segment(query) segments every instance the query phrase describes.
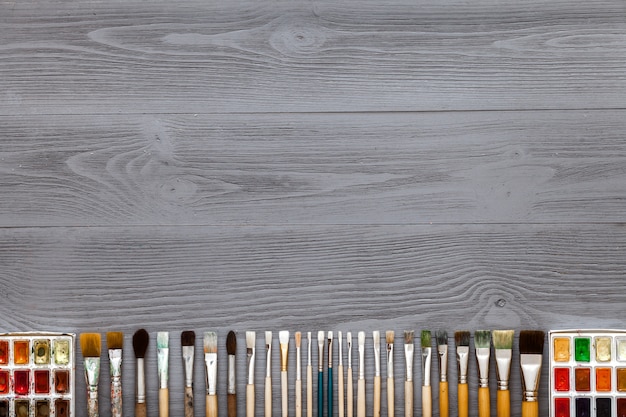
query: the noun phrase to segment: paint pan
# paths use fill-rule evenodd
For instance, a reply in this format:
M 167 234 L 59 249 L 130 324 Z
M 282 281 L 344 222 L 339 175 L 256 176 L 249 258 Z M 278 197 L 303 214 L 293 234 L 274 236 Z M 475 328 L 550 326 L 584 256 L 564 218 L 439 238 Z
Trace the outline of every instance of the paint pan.
M 8 333 L 0 334 L 0 417 L 74 417 L 75 364 L 74 354 L 75 344 L 75 334 L 47 333 Z
M 550 351 L 550 417 L 626 417 L 626 330 L 554 330 L 549 333 Z

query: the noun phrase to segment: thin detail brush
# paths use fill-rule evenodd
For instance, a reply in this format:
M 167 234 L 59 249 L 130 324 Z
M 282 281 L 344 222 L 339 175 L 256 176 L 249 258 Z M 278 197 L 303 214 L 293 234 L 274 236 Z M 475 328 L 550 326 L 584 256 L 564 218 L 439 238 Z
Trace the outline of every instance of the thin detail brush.
M 508 387 L 510 375 L 510 370 L 512 358 L 512 350 L 514 335 L 514 330 L 493 330 L 492 337 L 494 347 L 495 355 L 498 385 L 497 396 L 497 417 L 510 417 L 510 392 Z
M 318 417 L 323 417 L 324 410 L 323 403 L 324 394 L 323 393 L 323 367 L 324 345 L 324 331 L 318 331 L 318 387 Z
M 467 376 L 469 359 L 469 349 L 470 331 L 457 331 L 455 334 L 455 338 L 457 362 L 458 385 L 457 388 L 458 412 L 458 417 L 468 417 L 469 409 L 469 397 Z
M 380 331 L 373 331 L 372 335 L 373 341 L 374 354 L 375 370 L 374 380 L 373 403 L 373 417 L 380 417 L 381 407 L 381 386 L 380 345 Z
M 545 334 L 543 331 L 534 331 L 526 330 L 520 332 L 519 345 L 521 374 L 522 378 L 523 399 L 522 400 L 522 417 L 539 417 L 538 393 L 539 382 L 541 371 Z
M 87 388 L 87 407 L 88 417 L 99 417 L 98 389 L 100 369 L 101 341 L 101 335 L 98 333 L 84 333 L 80 335 L 80 342 L 81 350 L 84 360 L 85 380 Z
M 405 374 L 405 387 L 404 391 L 405 401 L 405 417 L 413 417 L 414 401 L 413 371 L 414 353 L 414 331 L 404 331 L 404 345 L 406 369 Z
M 479 330 L 474 332 L 474 338 L 475 354 L 477 362 L 479 382 L 478 383 L 478 417 L 490 417 L 490 396 L 488 379 L 489 375 L 490 345 L 491 332 L 487 330 Z
M 217 332 L 204 332 L 204 351 L 205 367 L 206 403 L 206 417 L 218 417 L 217 377 Z
M 358 334 L 359 367 L 359 372 L 357 386 L 357 417 L 365 417 L 366 415 L 365 381 L 365 332 L 361 331 Z
M 256 351 L 255 347 L 256 343 L 256 333 L 253 331 L 247 331 L 246 334 L 247 362 L 247 372 L 246 399 L 246 417 L 255 417 L 255 362 Z
M 110 367 L 111 395 L 111 413 L 112 417 L 122 417 L 122 397 L 122 383 L 121 379 L 122 375 L 122 361 L 123 339 L 123 332 L 108 332 L 106 335 L 109 359 Z
M 265 388 L 265 417 L 272 417 L 272 390 L 271 367 L 272 341 L 272 331 L 265 331 L 266 351 L 266 365 Z
M 332 331 L 328 331 L 328 350 L 327 348 L 328 355 L 327 363 L 328 363 L 327 391 L 327 399 L 328 417 L 333 417 L 333 379 L 332 356 L 333 335 Z
M 146 417 L 147 415 L 146 392 L 144 358 L 149 344 L 149 335 L 145 329 L 139 329 L 133 336 L 133 348 L 136 359 L 136 394 L 135 417 Z
M 313 417 L 313 393 L 312 360 L 312 333 L 307 331 L 307 353 L 308 351 L 307 360 L 307 413 L 307 417 Z
M 338 338 L 338 417 L 345 417 L 344 410 L 345 405 L 344 384 L 344 373 L 343 360 L 342 337 L 342 332 L 338 330 L 337 340 Z
M 194 404 L 193 381 L 194 356 L 195 352 L 195 331 L 183 331 L 181 334 L 182 357 L 183 363 L 185 380 L 184 383 L 184 417 L 194 417 Z
M 280 331 L 279 334 L 280 349 L 281 367 L 281 393 L 282 413 L 282 417 L 288 417 L 288 358 L 289 336 L 289 331 Z
M 236 382 L 236 347 L 237 345 L 235 332 L 231 330 L 227 335 L 226 345 L 228 358 L 228 371 L 227 376 L 228 380 L 227 391 L 227 417 L 237 417 L 237 405 Z
M 386 331 L 387 357 L 387 403 L 388 417 L 395 417 L 395 397 L 394 366 L 393 351 L 394 353 L 394 339 L 395 335 L 394 331 Z
M 301 339 L 302 335 L 299 331 L 295 333 L 296 359 L 296 370 L 295 393 L 295 411 L 296 417 L 302 417 L 302 386 L 301 363 Z
M 346 344 L 348 351 L 347 379 L 346 397 L 346 417 L 354 417 L 354 405 L 353 382 L 352 353 L 352 333 L 347 331 L 346 338 Z
M 159 417 L 169 417 L 169 394 L 168 385 L 169 339 L 169 332 L 157 332 L 157 360 L 159 384 Z
M 421 335 L 422 361 L 422 413 L 423 417 L 432 417 L 432 390 L 430 381 L 431 377 L 432 351 L 432 347 L 431 332 L 427 330 L 422 330 Z
M 438 356 L 439 370 L 439 417 L 449 417 L 449 393 L 447 375 L 448 353 L 448 336 L 446 331 L 437 331 L 436 336 Z

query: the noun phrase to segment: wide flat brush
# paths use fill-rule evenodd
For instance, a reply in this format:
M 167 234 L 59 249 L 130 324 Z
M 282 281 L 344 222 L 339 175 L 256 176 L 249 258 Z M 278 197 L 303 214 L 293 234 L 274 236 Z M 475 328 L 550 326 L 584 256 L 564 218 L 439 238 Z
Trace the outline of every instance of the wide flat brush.
M 185 379 L 184 384 L 184 417 L 194 417 L 194 404 L 193 381 L 194 355 L 195 353 L 195 331 L 183 331 L 181 334 L 182 358 L 183 362 Z
M 247 331 L 246 334 L 247 362 L 247 371 L 246 401 L 246 417 L 255 417 L 255 363 L 256 351 L 255 347 L 256 343 L 256 333 L 253 331 Z
M 301 362 L 301 339 L 302 335 L 299 331 L 294 334 L 296 350 L 296 370 L 295 393 L 295 413 L 296 417 L 302 417 L 302 385 Z
M 405 385 L 404 389 L 405 403 L 405 417 L 413 417 L 414 401 L 413 371 L 414 353 L 414 331 L 404 331 L 404 341 L 405 363 L 406 366 L 405 371 Z
M 380 345 L 380 331 L 373 331 L 372 336 L 373 340 L 374 356 L 375 369 L 373 395 L 373 417 L 380 417 L 381 409 L 381 386 Z
M 136 394 L 135 417 L 147 417 L 146 391 L 144 360 L 149 343 L 149 335 L 145 329 L 139 329 L 133 336 L 133 348 L 136 359 Z
M 474 332 L 474 338 L 475 354 L 477 362 L 479 382 L 478 383 L 478 417 L 490 417 L 490 397 L 488 377 L 489 377 L 490 347 L 490 343 L 491 331 L 479 330 Z
M 101 335 L 98 333 L 84 333 L 80 335 L 80 341 L 81 351 L 84 358 L 84 362 L 85 380 L 87 388 L 87 407 L 88 417 L 99 417 L 98 390 L 100 367 L 101 343 Z
M 313 380 L 312 373 L 313 375 L 312 360 L 312 333 L 307 331 L 307 341 L 308 345 L 307 349 L 308 353 L 307 358 L 307 411 L 307 417 L 313 417 Z
M 432 347 L 431 332 L 425 329 L 421 334 L 422 364 L 422 413 L 423 417 L 432 417 L 432 399 L 431 376 L 432 354 Z
M 122 384 L 121 380 L 122 374 L 122 368 L 123 332 L 107 332 L 106 336 L 110 367 L 111 395 L 111 413 L 112 417 L 122 417 L 123 408 L 122 405 Z
M 438 356 L 439 370 L 439 417 L 449 417 L 449 393 L 447 377 L 448 351 L 448 335 L 446 331 L 437 331 L 436 336 Z
M 213 332 L 204 332 L 204 349 L 206 393 L 206 417 L 218 417 L 217 378 L 217 333 Z
M 265 417 L 272 417 L 272 390 L 271 367 L 272 345 L 272 331 L 265 331 L 266 353 L 266 365 L 265 388 Z
M 338 417 L 345 417 L 345 406 L 344 383 L 345 383 L 344 378 L 343 354 L 342 343 L 342 332 L 338 331 L 337 339 L 338 341 Z
M 523 392 L 521 417 L 539 417 L 538 393 L 539 382 L 541 371 L 545 334 L 543 331 L 534 331 L 526 330 L 520 332 L 519 345 L 521 374 L 522 378 L 522 388 Z
M 328 417 L 333 417 L 333 374 L 332 357 L 333 335 L 332 331 L 328 331 L 328 350 L 327 348 L 328 356 L 327 362 L 328 364 L 327 389 L 327 401 Z
M 157 332 L 157 360 L 159 384 L 159 417 L 169 417 L 169 406 L 168 373 L 169 363 L 168 365 L 169 357 L 169 332 Z
M 470 331 L 457 331 L 455 334 L 456 354 L 457 364 L 458 384 L 457 389 L 458 411 L 458 417 L 468 417 L 469 411 L 469 397 L 467 376 L 469 360 L 469 351 Z
M 395 335 L 394 331 L 386 331 L 387 357 L 387 403 L 388 417 L 395 417 L 395 394 L 394 371 L 394 361 L 393 357 L 394 345 L 394 339 Z
M 510 370 L 512 358 L 512 350 L 514 335 L 514 330 L 493 330 L 492 337 L 495 353 L 498 385 L 497 396 L 497 417 L 510 417 L 510 392 L 508 387 L 510 375 Z
M 282 417 L 288 417 L 288 358 L 289 336 L 289 331 L 280 331 L 279 333 L 281 368 L 281 399 Z
M 230 331 L 227 335 L 226 345 L 228 358 L 228 367 L 227 398 L 227 417 L 237 417 L 237 406 L 236 383 L 236 345 L 237 347 L 235 331 Z
M 365 417 L 366 415 L 365 381 L 365 332 L 361 331 L 358 334 L 359 367 L 359 372 L 357 384 L 357 417 Z
M 352 333 L 347 331 L 346 338 L 346 344 L 348 351 L 347 379 L 346 396 L 346 417 L 354 417 L 354 405 L 353 382 L 352 353 Z

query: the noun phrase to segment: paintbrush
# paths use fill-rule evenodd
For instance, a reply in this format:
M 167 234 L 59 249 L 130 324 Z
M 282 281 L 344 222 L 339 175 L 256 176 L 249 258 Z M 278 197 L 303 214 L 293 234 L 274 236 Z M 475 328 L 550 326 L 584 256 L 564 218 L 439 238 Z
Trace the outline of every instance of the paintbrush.
M 388 417 L 395 417 L 395 388 L 393 367 L 394 367 L 393 361 L 394 339 L 395 335 L 394 331 L 386 331 L 387 355 L 387 403 Z
M 246 334 L 247 362 L 248 376 L 246 390 L 246 417 L 255 417 L 255 357 L 256 333 L 253 331 L 247 331 Z
M 366 415 L 365 381 L 365 332 L 361 331 L 358 334 L 359 367 L 359 372 L 357 386 L 357 417 L 365 417 Z
M 380 331 L 373 331 L 372 335 L 373 339 L 374 356 L 375 368 L 374 385 L 373 398 L 373 417 L 380 417 L 381 403 L 381 388 L 380 355 Z
M 490 398 L 488 378 L 489 374 L 490 348 L 490 342 L 491 331 L 479 330 L 474 332 L 474 338 L 475 354 L 477 362 L 479 382 L 478 395 L 478 417 L 490 417 Z
M 157 360 L 159 384 L 159 417 L 169 417 L 169 401 L 168 380 L 169 340 L 169 332 L 157 332 Z
M 323 362 L 324 340 L 324 331 L 318 331 L 318 393 L 318 417 L 323 417 Z
M 302 417 L 302 387 L 301 364 L 301 332 L 297 331 L 299 332 L 295 332 L 296 359 L 296 370 L 295 393 L 295 409 L 296 417 Z
M 431 332 L 427 330 L 422 330 L 421 335 L 422 361 L 422 413 L 423 417 L 432 417 L 432 390 L 430 382 L 432 357 L 431 336 Z
M 347 331 L 346 338 L 346 343 L 348 351 L 347 379 L 346 400 L 346 417 L 353 417 L 354 400 L 353 389 L 353 380 L 352 357 L 352 333 Z
M 228 332 L 227 337 L 226 344 L 228 359 L 228 371 L 227 378 L 228 376 L 227 391 L 227 417 L 237 417 L 237 406 L 236 383 L 236 365 L 235 361 L 236 355 L 236 336 L 233 330 Z
M 468 417 L 469 410 L 468 405 L 469 396 L 467 380 L 469 357 L 469 349 L 470 331 L 457 331 L 455 334 L 455 338 L 457 362 L 458 384 L 457 389 L 458 411 L 458 417 Z
M 206 400 L 206 417 L 218 417 L 217 377 L 217 336 L 216 332 L 204 332 L 204 348 L 205 370 Z
M 449 417 L 449 397 L 447 375 L 448 349 L 448 336 L 446 331 L 437 331 L 436 336 L 438 355 L 439 371 L 439 417 Z
M 123 342 L 123 332 L 107 332 L 106 337 L 109 357 L 110 369 L 111 393 L 111 413 L 112 417 L 122 417 L 122 386 L 121 373 Z
M 184 417 L 194 417 L 194 404 L 193 381 L 193 371 L 195 347 L 195 331 L 183 331 L 181 334 L 182 358 L 184 367 L 185 382 L 184 383 Z
M 149 344 L 149 335 L 145 329 L 139 329 L 133 336 L 133 348 L 136 359 L 136 369 L 137 373 L 136 378 L 136 394 L 135 417 L 146 417 L 147 413 L 146 398 L 145 372 L 144 363 L 145 354 Z
M 289 336 L 289 331 L 280 331 L 279 334 L 280 349 L 281 367 L 281 390 L 282 412 L 282 417 L 288 417 L 288 358 Z
M 345 397 L 344 394 L 344 377 L 343 360 L 342 337 L 342 332 L 338 331 L 338 387 L 338 417 L 345 417 L 344 410 Z
M 100 368 L 101 340 L 101 335 L 98 333 L 84 333 L 80 335 L 80 344 L 84 362 L 85 381 L 87 386 L 87 407 L 88 417 L 99 417 L 98 392 L 98 388 Z
M 493 330 L 492 336 L 495 353 L 496 366 L 498 383 L 497 398 L 497 417 L 510 417 L 510 394 L 508 386 L 512 356 L 512 350 L 514 334 L 514 330 Z
M 522 388 L 523 392 L 521 417 L 539 417 L 538 395 L 539 381 L 540 377 L 545 335 L 543 331 L 534 331 L 526 330 L 520 332 L 519 343 L 520 361 L 520 365 L 522 377 Z
M 328 331 L 328 357 L 327 361 L 328 365 L 328 373 L 327 392 L 328 416 L 331 417 L 333 416 L 333 380 L 332 357 L 332 353 L 333 335 L 332 331 Z
M 272 417 L 272 391 L 271 368 L 272 339 L 272 331 L 265 331 L 266 351 L 266 366 L 265 389 L 265 417 Z
M 308 347 L 307 368 L 307 417 L 312 417 L 313 413 L 313 391 L 312 364 L 312 336 L 311 332 L 307 332 Z
M 404 346 L 406 367 L 405 378 L 405 388 L 404 392 L 405 398 L 405 417 L 413 417 L 413 402 L 414 398 L 413 375 L 414 340 L 414 331 L 404 331 Z

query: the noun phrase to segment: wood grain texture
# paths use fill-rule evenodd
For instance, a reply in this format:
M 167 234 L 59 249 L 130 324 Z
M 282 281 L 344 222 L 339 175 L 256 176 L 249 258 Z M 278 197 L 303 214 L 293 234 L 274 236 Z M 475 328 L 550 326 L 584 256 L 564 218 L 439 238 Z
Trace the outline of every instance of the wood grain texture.
M 438 329 L 481 328 L 533 328 L 596 327 L 619 328 L 626 295 L 624 285 L 626 230 L 620 225 L 488 225 L 468 226 L 452 225 L 386 226 L 221 227 L 29 228 L 0 230 L 0 289 L 3 302 L 0 306 L 0 327 L 6 331 L 46 329 L 78 332 L 121 330 L 125 332 L 124 392 L 132 394 L 134 369 L 129 338 L 138 327 L 148 328 L 153 340 L 146 354 L 149 415 L 157 415 L 156 331 L 217 330 L 220 362 L 218 394 L 225 405 L 226 369 L 225 334 L 233 328 L 242 341 L 246 330 L 301 331 L 332 330 L 368 331 L 366 350 L 369 406 L 372 399 L 373 358 L 370 335 L 372 330 Z M 172 337 L 170 379 L 171 415 L 183 415 L 183 372 L 178 337 Z M 257 344 L 257 413 L 262 413 L 264 350 L 261 339 Z M 520 408 L 521 397 L 517 356 L 514 357 L 511 389 L 514 416 Z M 202 397 L 204 383 L 200 339 L 196 342 L 197 362 L 195 385 L 197 399 Z M 245 343 L 238 343 L 238 391 L 243 392 L 245 381 Z M 281 404 L 278 351 L 273 359 L 274 404 Z M 470 409 L 476 410 L 476 370 L 472 363 L 470 374 Z M 543 416 L 546 410 L 547 374 L 544 370 L 541 394 Z M 108 414 L 107 389 L 101 389 L 102 415 Z M 415 361 L 416 388 L 421 384 L 419 356 Z M 396 361 L 396 376 L 404 375 L 401 354 Z M 85 400 L 79 395 L 78 415 L 84 415 Z M 290 396 L 293 400 L 295 372 L 290 372 Z M 455 382 L 454 361 L 450 356 L 450 380 Z M 451 384 L 451 404 L 455 404 L 456 384 Z M 133 401 L 124 401 L 125 413 L 131 413 Z M 101 387 L 109 386 L 108 375 L 102 375 Z M 203 412 L 204 404 L 198 401 L 195 415 Z M 290 370 L 295 370 L 295 355 L 290 355 Z M 80 378 L 76 392 L 83 394 L 83 384 Z M 243 409 L 245 396 L 239 395 L 239 406 Z M 226 416 L 226 406 L 220 408 L 220 416 Z M 101 369 L 108 369 L 105 356 Z M 438 404 L 437 389 L 432 402 Z M 399 340 L 398 352 L 404 351 Z
M 3 2 L 0 8 L 0 114 L 57 114 L 206 112 L 215 113 L 249 112 L 392 111 L 427 110 L 624 108 L 626 92 L 626 25 L 623 18 L 626 8 L 622 0 L 587 1 L 564 0 L 519 2 L 514 0 L 446 1 L 314 1 L 208 2 L 197 0 L 174 2 L 69 2 L 49 1 Z
M 456 112 L 452 113 L 248 115 L 54 116 L 1 116 L 3 139 L 0 160 L 1 226 L 145 225 L 162 224 L 356 224 L 620 222 L 624 221 L 624 185 L 626 181 L 626 111 L 532 111 L 524 112 Z

